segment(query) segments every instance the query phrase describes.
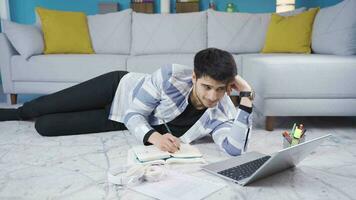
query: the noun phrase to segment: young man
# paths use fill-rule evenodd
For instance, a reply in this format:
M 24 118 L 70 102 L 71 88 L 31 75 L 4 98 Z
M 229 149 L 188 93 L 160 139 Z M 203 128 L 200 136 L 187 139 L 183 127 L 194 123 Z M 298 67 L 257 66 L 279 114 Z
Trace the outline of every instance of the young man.
M 194 60 L 194 69 L 184 66 L 175 64 L 163 67 L 150 75 L 120 71 L 112 72 L 105 74 L 64 90 L 27 102 L 21 107 L 17 109 L 0 109 L 0 121 L 9 120 L 25 120 L 37 118 L 35 125 L 36 130 L 43 136 L 54 136 L 120 130 L 128 129 L 140 141 L 146 145 L 152 144 L 165 151 L 174 152 L 179 149 L 180 141 L 188 143 L 210 134 L 214 141 L 223 150 L 231 155 L 239 155 L 245 151 L 246 144 L 245 140 L 251 128 L 250 114 L 252 110 L 251 96 L 252 92 L 250 85 L 237 74 L 237 67 L 231 54 L 225 51 L 213 48 L 209 48 L 196 53 Z M 237 111 L 228 95 L 234 89 L 240 92 L 241 100 Z M 234 126 L 234 131 L 229 130 Z

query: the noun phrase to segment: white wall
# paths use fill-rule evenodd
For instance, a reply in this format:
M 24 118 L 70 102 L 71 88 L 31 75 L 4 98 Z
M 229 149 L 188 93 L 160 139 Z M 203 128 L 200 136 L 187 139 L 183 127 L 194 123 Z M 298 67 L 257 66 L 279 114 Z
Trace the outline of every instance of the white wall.
M 0 15 L 2 19 L 10 19 L 9 4 L 9 0 L 0 0 Z

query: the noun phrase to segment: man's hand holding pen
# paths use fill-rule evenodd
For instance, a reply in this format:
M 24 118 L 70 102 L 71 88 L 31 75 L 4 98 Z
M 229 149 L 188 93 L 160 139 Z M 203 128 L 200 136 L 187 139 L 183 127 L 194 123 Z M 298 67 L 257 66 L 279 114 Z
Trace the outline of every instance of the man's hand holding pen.
M 180 146 L 180 139 L 174 136 L 170 133 L 167 133 L 163 135 L 157 132 L 155 132 L 150 136 L 151 137 L 147 140 L 161 150 L 163 151 L 167 151 L 171 153 L 173 153 L 179 150 Z

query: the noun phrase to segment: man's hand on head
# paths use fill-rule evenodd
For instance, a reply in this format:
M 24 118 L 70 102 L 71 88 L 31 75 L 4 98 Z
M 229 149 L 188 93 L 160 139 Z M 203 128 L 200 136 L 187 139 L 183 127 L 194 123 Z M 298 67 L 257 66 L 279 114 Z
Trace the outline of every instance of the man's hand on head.
M 234 80 L 228 85 L 227 90 L 227 94 L 230 96 L 233 89 L 239 92 L 252 92 L 252 88 L 248 83 L 248 82 L 241 77 L 242 76 L 236 75 Z M 252 107 L 252 101 L 248 98 L 241 98 L 240 102 L 240 106 L 241 105 L 248 107 Z
M 167 151 L 171 153 L 173 153 L 179 150 L 180 146 L 180 142 L 178 138 L 169 133 L 167 133 L 163 135 L 157 132 L 155 132 L 149 137 L 148 141 L 154 145 L 158 148 L 163 151 Z
M 241 77 L 242 76 L 236 75 L 234 80 L 227 86 L 227 91 L 228 95 L 230 95 L 233 89 L 240 92 L 241 91 L 251 91 L 252 89 L 252 88 L 248 83 L 248 82 Z

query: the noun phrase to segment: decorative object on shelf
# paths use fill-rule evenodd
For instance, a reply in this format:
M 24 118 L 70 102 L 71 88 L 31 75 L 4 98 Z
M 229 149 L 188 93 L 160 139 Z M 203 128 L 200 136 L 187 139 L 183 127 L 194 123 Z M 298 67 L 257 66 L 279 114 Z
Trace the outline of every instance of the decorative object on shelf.
M 276 0 L 276 12 L 278 13 L 290 11 L 295 10 L 295 0 Z
M 180 13 L 195 12 L 199 12 L 199 1 L 197 0 L 191 0 L 189 1 L 177 1 L 176 4 L 176 13 Z
M 231 13 L 235 12 L 235 7 L 233 3 L 228 3 L 226 9 L 227 12 Z
M 209 3 L 209 8 L 215 10 L 216 10 L 216 6 L 214 0 L 210 0 Z
M 153 0 L 133 0 L 131 3 L 131 7 L 133 11 L 143 13 L 154 13 L 154 4 Z
M 99 14 L 103 14 L 112 12 L 116 12 L 119 11 L 119 4 L 116 2 L 99 2 L 98 5 L 98 12 Z
M 160 0 L 160 7 L 161 13 L 170 13 L 170 0 Z

